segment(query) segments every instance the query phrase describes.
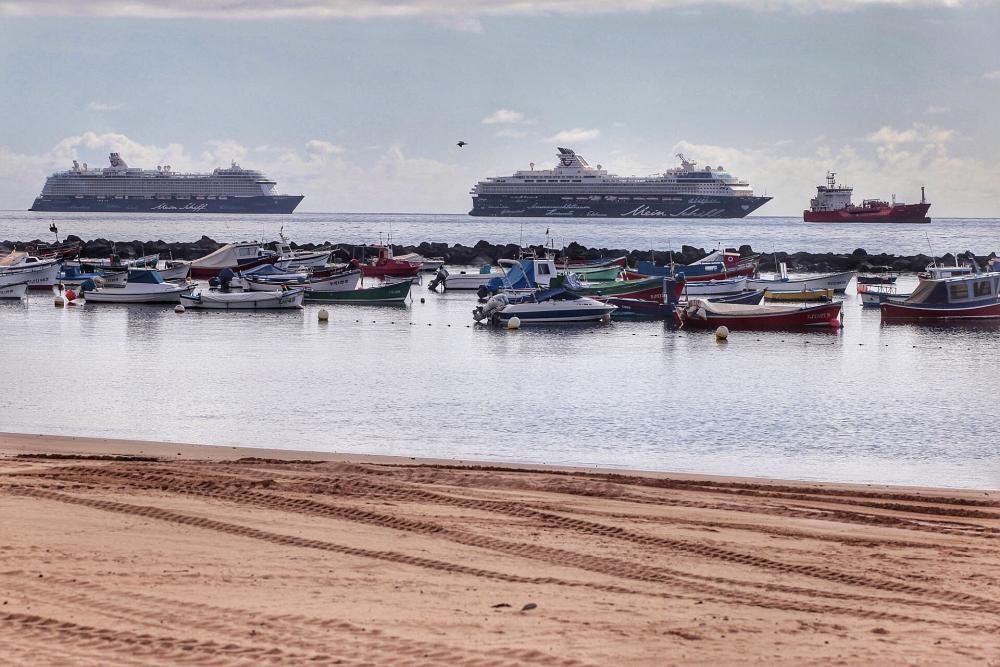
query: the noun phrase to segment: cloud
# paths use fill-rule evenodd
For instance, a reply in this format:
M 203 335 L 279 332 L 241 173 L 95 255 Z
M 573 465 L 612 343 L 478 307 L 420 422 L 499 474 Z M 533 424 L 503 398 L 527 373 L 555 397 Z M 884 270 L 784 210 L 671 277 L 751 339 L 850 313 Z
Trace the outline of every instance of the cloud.
M 488 125 L 493 124 L 523 124 L 528 122 L 525 116 L 522 112 L 506 109 L 499 109 L 481 120 L 482 124 Z
M 915 123 L 909 128 L 901 130 L 888 126 L 884 126 L 866 136 L 866 141 L 877 144 L 894 146 L 900 144 L 920 143 L 929 144 L 943 144 L 949 141 L 954 135 L 954 131 L 920 123 Z
M 933 105 L 931 105 L 926 108 L 926 113 L 931 114 L 945 114 L 950 112 L 951 110 L 949 107 Z
M 99 111 L 103 112 L 110 111 L 118 111 L 124 109 L 125 105 L 121 103 L 107 103 L 96 101 L 92 101 L 87 104 L 87 109 L 94 111 Z
M 306 150 L 307 154 L 320 155 L 334 155 L 343 153 L 347 150 L 342 147 L 323 140 L 311 140 L 306 143 Z
M 983 0 L 769 0 L 765 2 L 750 2 L 746 0 L 620 0 L 610 3 L 605 0 L 536 0 L 532 2 L 521 0 L 299 0 L 280 2 L 272 0 L 178 0 L 168 3 L 161 0 L 103 0 L 96 2 L 82 2 L 78 0 L 4 0 L 0 5 L 0 16 L 80 16 L 100 18 L 124 18 L 169 19 L 188 18 L 230 20 L 306 19 L 311 20 L 416 19 L 462 31 L 481 32 L 481 18 L 504 16 L 598 15 L 675 10 L 681 11 L 698 10 L 709 4 L 752 11 L 844 12 L 872 6 L 886 6 L 902 9 L 921 7 L 955 8 L 980 6 Z
M 1000 69 L 996 69 L 998 70 L 993 70 L 983 74 L 983 78 L 991 81 L 1000 80 Z
M 590 141 L 600 136 L 600 129 L 592 129 L 574 128 L 558 132 L 554 135 L 545 138 L 543 141 L 550 143 L 566 142 L 566 143 Z

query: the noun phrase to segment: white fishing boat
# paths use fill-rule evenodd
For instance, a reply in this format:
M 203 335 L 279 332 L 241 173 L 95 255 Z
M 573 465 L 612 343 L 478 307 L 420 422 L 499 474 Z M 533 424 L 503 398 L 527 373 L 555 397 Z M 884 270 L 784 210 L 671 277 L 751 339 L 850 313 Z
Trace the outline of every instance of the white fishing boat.
M 319 268 L 326 266 L 332 256 L 332 249 L 308 251 L 304 250 L 293 250 L 283 231 L 279 234 L 280 240 L 274 243 L 275 249 L 279 256 L 274 265 L 283 270 Z M 261 256 L 267 256 L 270 251 L 262 249 Z
M 245 291 L 241 292 L 231 292 L 201 291 L 197 293 L 188 295 L 181 295 L 180 300 L 181 304 L 187 308 L 230 310 L 283 309 L 301 308 L 306 289 L 288 289 L 268 292 Z
M 416 253 L 409 253 L 395 256 L 396 259 L 407 262 L 420 263 L 419 270 L 428 272 L 432 271 L 436 271 L 444 265 L 444 260 L 440 258 L 428 258 Z
M 442 276 L 446 290 L 477 290 L 482 286 L 489 282 L 492 278 L 502 275 L 501 273 L 494 273 L 490 265 L 482 265 L 478 272 L 468 271 L 449 271 L 441 267 L 438 271 L 438 276 Z
M 528 293 L 519 294 L 502 292 L 490 298 L 484 305 L 475 307 L 472 318 L 477 322 L 505 323 L 515 316 L 523 323 L 559 323 L 600 321 L 609 317 L 616 307 L 587 297 L 582 297 L 562 288 L 535 290 Z
M 158 269 L 164 281 L 168 282 L 185 281 L 188 279 L 191 269 L 191 262 L 178 260 L 168 260 L 161 265 Z
M 81 294 L 87 303 L 113 303 L 128 304 L 151 303 L 177 303 L 182 295 L 188 294 L 195 288 L 193 284 L 180 285 L 165 282 L 157 270 L 150 269 L 131 269 L 126 282 L 123 286 L 110 286 L 96 287 L 93 282 L 85 281 L 81 286 Z
M 683 292 L 688 297 L 711 296 L 742 293 L 747 287 L 747 278 L 744 276 L 736 278 L 728 279 L 685 282 Z
M 18 299 L 22 298 L 26 295 L 28 286 L 27 281 L 0 286 L 0 299 Z
M 27 280 L 29 288 L 40 287 L 51 287 L 57 284 L 62 261 L 56 259 L 40 260 L 29 256 L 26 261 L 12 266 L 0 267 L 0 284 L 11 284 L 19 282 L 23 279 Z
M 786 265 L 783 261 L 779 266 L 779 273 L 770 277 L 751 278 L 746 281 L 746 289 L 751 290 L 766 289 L 773 292 L 830 289 L 838 293 L 845 292 L 850 283 L 854 278 L 857 272 L 853 271 L 805 277 L 789 277 Z

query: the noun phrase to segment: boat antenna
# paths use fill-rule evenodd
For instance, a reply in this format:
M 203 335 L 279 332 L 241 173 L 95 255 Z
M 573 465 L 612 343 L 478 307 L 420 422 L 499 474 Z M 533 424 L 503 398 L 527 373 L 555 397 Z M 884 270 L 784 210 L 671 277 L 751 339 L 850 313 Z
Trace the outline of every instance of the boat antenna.
M 932 261 L 932 265 L 936 267 L 937 266 L 935 253 L 934 253 L 932 245 L 929 238 L 929 234 L 925 231 L 925 237 L 927 241 L 929 249 L 931 253 Z

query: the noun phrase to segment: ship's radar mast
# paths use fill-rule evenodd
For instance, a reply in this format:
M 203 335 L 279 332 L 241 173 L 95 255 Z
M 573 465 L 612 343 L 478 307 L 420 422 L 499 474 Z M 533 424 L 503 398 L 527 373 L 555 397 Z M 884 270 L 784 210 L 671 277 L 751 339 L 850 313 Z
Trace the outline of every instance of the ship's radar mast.
M 827 176 L 827 183 L 829 188 L 831 189 L 835 188 L 835 179 L 836 173 L 828 171 Z

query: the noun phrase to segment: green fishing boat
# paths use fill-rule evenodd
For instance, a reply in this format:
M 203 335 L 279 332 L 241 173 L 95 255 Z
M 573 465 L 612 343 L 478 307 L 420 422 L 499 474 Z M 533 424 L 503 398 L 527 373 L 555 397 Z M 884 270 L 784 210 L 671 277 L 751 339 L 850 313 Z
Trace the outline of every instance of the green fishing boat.
M 403 304 L 409 295 L 412 283 L 409 279 L 398 282 L 369 288 L 341 291 L 306 291 L 305 301 L 361 304 Z
M 575 294 L 601 300 L 608 297 L 618 297 L 642 299 L 663 302 L 663 277 L 653 277 L 636 280 L 618 281 L 594 285 L 589 284 L 584 286 L 573 276 L 558 276 L 550 282 L 550 287 L 563 287 Z
M 621 272 L 621 268 L 617 266 L 611 267 L 572 267 L 565 269 L 560 269 L 557 275 L 566 275 L 571 273 L 579 276 L 582 280 L 590 282 L 615 281 L 619 278 Z

